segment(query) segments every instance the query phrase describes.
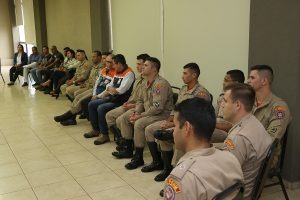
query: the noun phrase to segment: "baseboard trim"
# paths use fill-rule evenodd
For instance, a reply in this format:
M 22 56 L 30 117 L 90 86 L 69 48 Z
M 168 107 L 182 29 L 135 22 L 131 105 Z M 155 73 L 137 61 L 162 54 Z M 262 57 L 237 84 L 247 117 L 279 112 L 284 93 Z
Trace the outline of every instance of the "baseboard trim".
M 291 182 L 284 180 L 285 187 L 286 187 L 291 190 L 299 189 L 300 187 L 300 181 L 296 182 Z

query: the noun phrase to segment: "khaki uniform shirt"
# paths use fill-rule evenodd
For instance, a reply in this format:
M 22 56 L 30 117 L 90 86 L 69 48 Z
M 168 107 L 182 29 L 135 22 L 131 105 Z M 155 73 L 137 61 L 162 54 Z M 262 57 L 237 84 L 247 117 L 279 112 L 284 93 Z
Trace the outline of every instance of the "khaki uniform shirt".
M 242 119 L 239 123 L 235 124 L 229 132 L 227 138 L 224 142 L 225 148 L 235 155 L 241 164 L 244 177 L 245 190 L 244 195 L 245 198 L 249 198 L 253 189 L 255 182 L 257 176 L 261 165 L 267 155 L 267 153 L 272 142 L 272 139 L 263 126 L 251 113 Z
M 158 115 L 169 113 L 172 111 L 173 107 L 173 94 L 172 89 L 168 81 L 162 77 L 158 75 L 157 76 L 156 78 L 150 85 L 146 80 L 141 87 L 142 91 L 140 96 L 136 104 L 135 111 L 135 112 L 140 113 L 142 117 Z
M 141 91 L 141 86 L 144 79 L 142 75 L 139 75 L 136 79 L 134 83 L 132 93 L 129 99 L 128 100 L 129 103 L 136 103 L 138 99 L 141 94 L 142 90 Z
M 164 199 L 171 200 L 210 200 L 217 194 L 223 191 L 232 185 L 239 181 L 243 182 L 243 174 L 238 160 L 230 153 L 225 151 L 221 151 L 212 147 L 204 149 L 196 149 L 185 154 L 179 161 L 165 182 L 164 195 Z
M 83 60 L 85 61 L 82 61 L 78 67 L 77 66 L 75 74 L 74 76 L 75 80 L 80 79 L 78 78 L 83 78 L 84 80 L 88 79 L 90 73 L 91 67 L 87 60 Z
M 91 88 L 93 88 L 98 77 L 99 73 L 100 70 L 102 69 L 100 63 L 97 65 L 93 65 L 91 69 L 89 77 L 85 84 L 86 84 L 86 87 L 90 89 Z
M 287 127 L 291 120 L 291 116 L 290 111 L 287 105 L 284 101 L 273 94 L 270 94 L 268 98 L 259 106 L 254 106 L 253 110 L 253 114 L 263 125 L 267 131 L 271 136 L 274 140 L 276 138 L 281 139 L 283 136 L 285 132 Z
M 193 98 L 196 97 L 202 98 L 208 101 L 211 101 L 211 97 L 210 94 L 207 89 L 202 86 L 202 85 L 198 83 L 191 89 L 189 91 L 187 85 L 184 85 L 180 90 L 178 94 L 178 98 L 176 104 L 178 104 L 187 99 Z M 172 110 L 171 115 L 174 115 L 174 111 L 173 112 Z

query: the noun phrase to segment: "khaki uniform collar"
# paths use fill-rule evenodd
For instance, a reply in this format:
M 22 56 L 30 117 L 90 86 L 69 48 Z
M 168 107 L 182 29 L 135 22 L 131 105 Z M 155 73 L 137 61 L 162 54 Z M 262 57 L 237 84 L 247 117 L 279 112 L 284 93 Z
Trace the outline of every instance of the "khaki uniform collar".
M 198 81 L 192 89 L 188 90 L 188 86 L 186 84 L 184 87 L 184 93 L 193 94 L 193 93 L 198 87 L 202 87 L 201 86 L 199 83 Z
M 270 93 L 270 94 L 266 99 L 261 105 L 257 107 L 256 104 L 256 102 L 255 103 L 254 107 L 255 109 L 264 107 L 268 105 L 270 103 L 274 96 L 273 93 Z M 256 100 L 255 98 L 255 102 Z
M 151 88 L 154 82 L 158 79 L 159 79 L 160 76 L 157 74 L 153 81 L 150 83 L 148 81 L 148 79 L 146 84 L 147 88 Z M 149 85 L 147 84 L 149 83 Z
M 181 158 L 177 164 L 178 165 L 184 161 L 191 158 L 201 156 L 209 156 L 215 153 L 216 150 L 214 146 L 212 146 L 208 148 L 198 148 L 188 152 Z
M 247 121 L 252 115 L 253 114 L 249 114 L 245 116 L 244 116 L 241 120 L 232 127 L 228 133 L 229 135 L 231 131 L 238 128 L 242 128 L 245 121 Z

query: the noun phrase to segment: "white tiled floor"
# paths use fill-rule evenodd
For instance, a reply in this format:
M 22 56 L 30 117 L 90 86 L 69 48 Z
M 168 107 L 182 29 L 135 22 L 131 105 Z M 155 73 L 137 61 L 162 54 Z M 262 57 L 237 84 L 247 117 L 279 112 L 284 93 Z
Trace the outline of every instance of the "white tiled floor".
M 161 199 L 158 194 L 164 183 L 157 183 L 153 179 L 158 172 L 144 174 L 139 170 L 127 171 L 124 166 L 130 159 L 120 160 L 115 159 L 110 155 L 116 146 L 113 142 L 99 146 L 95 146 L 92 139 L 84 139 L 82 134 L 90 129 L 89 123 L 85 120 L 78 120 L 78 126 L 64 127 L 53 121 L 53 115 L 60 114 L 68 109 L 69 103 L 66 99 L 61 97 L 57 101 L 50 96 L 35 91 L 33 87 L 22 88 L 18 80 L 12 88 L 4 85 L 0 77 L 0 200 L 58 200 L 62 199 L 75 200 L 92 200 L 121 199 L 126 200 Z M 264 191 L 262 200 L 277 200 L 284 199 L 283 194 L 278 186 Z M 300 190 L 288 191 L 291 199 L 300 199 Z M 3 73 L 7 83 L 8 81 L 8 67 L 2 67 Z M 150 163 L 150 154 L 146 151 L 145 162 Z

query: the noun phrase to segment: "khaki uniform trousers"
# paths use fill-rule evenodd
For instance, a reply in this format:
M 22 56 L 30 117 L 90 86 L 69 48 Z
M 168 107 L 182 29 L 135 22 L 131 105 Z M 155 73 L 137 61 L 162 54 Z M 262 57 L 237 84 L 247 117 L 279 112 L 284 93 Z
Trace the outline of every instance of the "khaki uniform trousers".
M 130 123 L 130 116 L 134 111 L 134 109 L 130 110 L 129 110 L 120 117 L 120 125 L 122 137 L 126 139 L 134 139 L 134 143 L 136 147 L 143 148 L 145 147 L 145 128 L 149 125 L 157 121 L 159 121 L 165 119 L 169 116 L 169 113 L 164 114 L 156 116 L 149 116 L 138 119 L 134 124 L 134 125 Z
M 66 88 L 66 94 L 69 95 L 73 100 L 75 97 L 75 92 L 78 92 L 78 94 L 83 92 L 87 90 L 87 88 L 80 88 L 80 86 L 72 85 Z
M 111 126 L 116 124 L 119 129 L 120 129 L 120 120 L 121 118 L 120 117 L 127 111 L 122 107 L 124 106 L 120 106 L 110 111 L 106 114 L 106 120 L 108 127 L 112 127 Z
M 71 109 L 69 110 L 73 113 L 71 114 L 77 114 L 82 111 L 81 102 L 85 99 L 91 97 L 92 97 L 93 89 L 87 89 L 85 90 L 81 90 L 81 93 L 79 93 L 79 90 L 76 92 L 77 94 L 71 105 Z

